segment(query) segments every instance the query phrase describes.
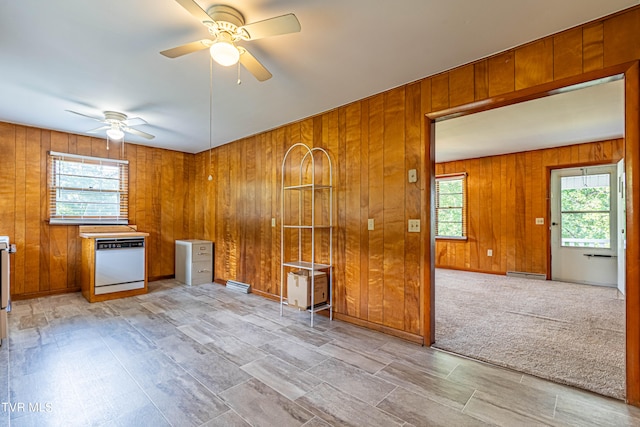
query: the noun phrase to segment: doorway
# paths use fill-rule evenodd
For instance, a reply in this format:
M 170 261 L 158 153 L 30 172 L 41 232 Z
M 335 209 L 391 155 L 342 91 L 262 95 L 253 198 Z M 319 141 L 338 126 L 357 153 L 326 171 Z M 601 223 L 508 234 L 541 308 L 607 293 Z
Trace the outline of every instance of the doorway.
M 615 165 L 590 166 L 551 170 L 551 280 L 585 284 L 615 287 L 618 281 L 617 270 L 617 219 L 617 196 L 618 190 L 617 169 Z
M 512 211 L 517 214 L 524 216 L 525 213 L 531 217 L 524 217 L 529 221 L 528 224 L 534 224 L 539 225 L 539 229 L 546 229 L 544 238 L 540 237 L 539 240 L 532 241 L 529 235 L 525 237 L 529 239 L 526 245 L 523 243 L 525 236 L 522 232 L 522 239 L 518 238 L 514 239 L 506 239 L 508 243 L 504 247 L 501 253 L 504 257 L 506 252 L 509 257 L 509 249 L 519 244 L 523 247 L 527 247 L 527 248 L 536 243 L 542 243 L 541 249 L 545 252 L 545 257 L 549 257 L 550 240 L 551 236 L 549 230 L 551 227 L 552 220 L 547 211 L 548 205 L 543 201 L 545 208 L 542 210 L 531 209 L 531 205 L 526 205 L 528 199 L 524 197 L 525 192 L 521 191 L 519 186 L 516 185 L 516 180 L 513 179 L 505 184 L 506 190 L 511 189 L 520 195 L 518 199 L 521 203 L 516 203 L 512 206 L 507 203 L 507 212 L 511 206 L 512 207 Z M 476 172 L 475 176 L 493 176 L 493 180 L 490 182 L 496 182 L 496 178 L 505 175 L 505 170 L 518 173 L 523 180 L 529 179 L 533 184 L 532 187 L 536 187 L 540 188 L 539 192 L 542 197 L 549 197 L 542 194 L 544 191 L 542 187 L 546 188 L 545 185 L 540 186 L 540 183 L 544 183 L 549 177 L 549 172 L 543 173 L 543 169 L 540 168 L 531 172 L 531 170 L 526 168 L 529 160 L 526 162 L 516 163 L 515 162 L 513 168 L 510 162 L 502 163 L 506 164 L 506 170 L 501 164 L 500 168 L 485 167 Z M 577 161 L 584 162 L 588 162 L 591 164 L 597 162 L 607 161 L 607 156 L 609 156 L 608 161 L 612 161 L 610 152 L 603 156 L 596 154 L 591 158 L 584 160 L 580 157 L 576 155 L 577 151 L 572 151 L 570 155 L 566 155 L 566 151 L 557 155 L 550 156 L 542 158 L 549 163 L 547 163 L 549 168 L 562 167 L 567 165 L 576 164 Z M 617 240 L 615 240 L 617 234 L 616 220 L 612 221 L 609 219 L 607 230 L 609 230 L 608 235 L 608 243 L 606 248 L 609 252 L 607 254 L 614 265 L 614 278 L 605 282 L 609 286 L 614 286 L 614 289 L 606 289 L 598 288 L 597 291 L 615 292 L 615 285 L 617 281 L 617 265 L 616 267 Z M 475 248 L 471 249 L 469 257 L 465 252 L 462 258 L 463 261 L 468 263 L 470 256 L 484 257 L 491 257 L 496 255 L 495 248 L 496 242 L 502 241 L 499 239 L 494 239 L 491 244 L 483 247 L 480 233 L 476 233 L 475 235 L 472 235 L 467 239 L 468 245 L 475 245 Z M 610 218 L 611 215 L 616 216 L 616 200 L 615 196 L 617 192 L 617 186 L 614 185 L 617 183 L 617 176 L 615 170 L 615 165 L 613 165 L 613 171 L 609 170 L 603 173 L 599 173 L 599 175 L 605 175 L 609 178 L 608 185 L 608 193 L 606 193 L 606 197 L 608 200 L 608 210 L 607 214 Z M 487 190 L 488 186 L 483 183 L 476 187 L 475 191 L 480 193 L 482 196 L 480 200 L 484 203 L 493 203 L 496 210 L 498 209 L 499 203 L 504 204 L 504 197 L 492 198 L 491 193 Z M 437 145 L 440 140 L 436 137 L 437 129 L 433 121 L 431 124 L 431 132 L 428 139 L 432 141 L 435 139 L 435 144 L 431 146 L 434 150 L 432 159 L 440 162 L 440 151 L 437 146 Z M 621 111 L 615 110 L 619 113 L 617 115 L 618 125 L 618 132 L 614 138 L 621 138 L 624 134 L 624 120 L 625 116 L 624 107 L 624 100 L 619 101 Z M 461 147 L 469 147 L 473 150 L 478 148 L 486 149 L 488 145 L 478 141 L 478 131 L 474 135 L 474 139 L 473 143 L 460 144 Z M 480 267 L 475 270 L 476 272 L 485 271 L 489 272 L 501 268 L 499 267 L 493 267 L 497 264 L 494 262 L 490 264 L 484 260 L 479 262 Z M 451 118 L 455 117 L 455 112 L 448 111 L 449 115 L 440 117 L 436 114 L 427 117 L 434 120 L 438 118 L 438 125 L 446 123 L 445 122 L 444 118 Z M 543 120 L 531 120 L 536 125 L 533 127 L 529 127 L 529 133 L 538 132 L 543 126 L 539 124 L 547 121 Z M 491 223 L 481 223 L 474 229 L 479 230 L 484 230 L 489 229 L 495 234 L 495 227 L 490 227 Z M 582 85 L 577 85 L 569 89 L 556 89 L 558 93 L 567 93 L 569 90 L 582 89 Z M 545 269 L 550 268 L 551 258 L 548 258 L 548 263 L 539 263 L 536 265 L 542 265 L 543 267 L 540 272 L 549 272 Z M 565 123 L 560 123 L 560 128 L 565 129 L 569 128 L 573 131 L 578 129 L 578 126 L 568 126 L 566 122 L 568 121 L 564 119 Z M 596 166 L 589 166 L 585 174 L 583 170 L 579 170 L 579 175 L 588 175 L 592 172 L 603 172 L 597 170 L 589 171 Z M 621 333 L 622 339 L 620 340 L 621 346 L 618 346 L 621 348 L 622 360 L 624 360 L 624 333 Z M 487 155 L 484 151 L 475 153 L 476 158 L 485 158 Z M 433 247 L 433 253 L 435 257 L 442 256 L 442 252 Z M 507 146 L 502 138 L 491 138 L 494 140 L 501 141 L 504 149 L 507 150 Z M 441 168 L 439 173 L 452 173 L 457 171 L 450 170 Z M 583 86 L 592 87 L 600 82 L 591 82 L 585 83 Z M 613 152 L 624 155 L 625 151 L 623 146 L 621 149 L 614 150 Z M 549 108 L 548 111 L 552 111 L 554 115 L 558 115 L 559 109 L 557 108 Z M 570 213 L 567 209 L 567 214 L 577 214 L 580 209 L 576 208 Z M 430 283 L 435 293 L 435 276 Z M 456 262 L 460 257 L 460 251 L 456 250 L 455 255 Z M 593 251 L 589 253 L 589 257 L 582 255 L 585 258 L 595 258 Z M 503 223 L 509 221 L 505 215 L 501 216 Z M 547 340 L 545 343 L 553 342 L 553 338 L 546 336 Z M 624 81 L 620 81 L 619 86 L 622 86 L 622 92 L 624 89 L 625 85 Z M 615 76 L 610 80 L 605 79 L 604 83 L 617 80 Z M 549 141 L 549 138 L 540 138 L 540 134 L 536 134 L 537 138 Z M 583 286 L 577 286 L 580 290 L 576 292 L 582 294 Z M 458 167 L 463 164 L 456 159 L 457 164 L 453 167 Z M 624 380 L 620 380 L 617 384 L 624 386 Z M 527 132 L 527 127 L 523 126 L 517 126 Z M 531 270 L 521 269 L 523 270 L 515 270 L 526 273 Z M 435 328 L 430 330 L 434 334 L 432 341 L 435 339 Z M 588 181 L 596 179 L 597 178 L 586 178 L 582 179 Z M 435 325 L 435 315 L 430 325 Z M 540 287 L 535 283 L 533 283 L 532 287 L 536 288 Z M 479 118 L 473 118 L 478 122 L 480 115 L 473 115 Z M 595 211 L 592 216 L 596 216 L 597 211 L 596 209 L 591 209 Z M 471 336 L 473 334 L 463 334 L 467 337 Z M 622 368 L 622 377 L 624 377 L 624 368 Z M 532 211 L 535 212 L 535 215 L 529 215 Z M 505 129 L 505 125 L 498 128 L 501 129 Z M 505 190 L 501 190 L 501 194 L 505 194 Z M 488 269 L 483 268 L 484 265 L 489 266 Z M 599 304 L 595 304 L 592 306 L 604 305 L 601 303 Z M 549 354 L 554 355 L 553 349 Z M 509 120 L 514 121 L 512 115 Z M 599 237 L 600 240 L 606 239 L 603 237 Z M 551 282 L 545 282 L 551 285 L 554 284 Z M 531 118 L 532 116 L 528 114 L 527 118 Z M 541 173 L 544 177 L 539 179 Z M 596 177 L 599 179 L 604 179 L 604 177 Z M 598 342 L 603 342 L 603 340 L 595 340 Z M 620 300 L 623 305 L 625 300 Z M 587 132 L 592 136 L 593 132 Z M 608 138 L 601 138 L 598 140 L 603 140 Z M 533 163 L 537 157 L 533 157 Z M 434 173 L 436 169 L 434 161 Z M 473 265 L 469 270 L 473 271 Z M 521 310 L 523 314 L 527 310 Z M 433 311 L 431 311 L 430 315 L 434 315 Z M 552 95 L 555 93 L 548 93 L 548 95 Z M 490 197 L 485 197 L 488 193 Z M 517 227 L 516 225 L 516 230 L 521 230 Z M 606 258 L 604 256 L 596 258 Z M 509 271 L 509 266 L 507 266 L 507 271 Z M 435 296 L 433 296 L 433 301 L 435 301 Z M 431 307 L 435 307 L 435 302 Z M 474 215 L 478 216 L 477 211 Z M 485 124 L 489 122 L 484 120 Z M 491 110 L 491 111 L 499 109 L 498 108 Z M 459 246 L 462 244 L 455 243 Z M 475 158 L 472 154 L 471 158 Z M 548 180 L 546 184 L 550 184 Z M 435 265 L 434 261 L 431 265 Z M 486 346 L 486 342 L 482 344 Z M 588 186 L 591 183 L 587 182 Z M 497 199 L 498 204 L 495 203 Z M 624 319 L 624 312 L 622 318 Z M 491 238 L 492 234 L 488 237 Z M 483 112 L 485 110 L 479 110 Z M 592 124 L 594 121 L 590 121 Z M 552 163 L 554 160 L 556 163 Z M 590 185 L 596 187 L 598 186 L 592 185 Z M 545 218 L 542 216 L 548 216 Z M 596 237 L 591 238 L 596 239 Z M 624 320 L 622 324 L 624 325 Z

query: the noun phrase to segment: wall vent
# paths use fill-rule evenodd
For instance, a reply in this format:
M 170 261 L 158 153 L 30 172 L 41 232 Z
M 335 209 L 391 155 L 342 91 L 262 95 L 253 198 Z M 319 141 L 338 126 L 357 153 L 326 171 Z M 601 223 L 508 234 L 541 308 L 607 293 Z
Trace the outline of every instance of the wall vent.
M 506 275 L 510 277 L 514 277 L 532 279 L 542 280 L 546 280 L 546 275 L 544 274 L 533 273 L 523 272 L 511 271 L 507 271 Z
M 251 286 L 248 284 L 232 280 L 227 280 L 226 285 L 227 289 L 237 292 L 244 293 L 250 293 L 251 291 Z

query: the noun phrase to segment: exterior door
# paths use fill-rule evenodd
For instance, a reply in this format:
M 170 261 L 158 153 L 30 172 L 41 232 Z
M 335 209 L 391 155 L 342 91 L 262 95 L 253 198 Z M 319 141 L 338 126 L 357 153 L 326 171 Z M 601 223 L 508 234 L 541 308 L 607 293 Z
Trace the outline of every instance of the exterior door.
M 551 276 L 553 280 L 616 287 L 618 282 L 617 269 L 617 257 L 618 251 L 617 240 L 617 185 L 618 179 L 616 165 L 599 166 L 553 170 L 551 174 Z

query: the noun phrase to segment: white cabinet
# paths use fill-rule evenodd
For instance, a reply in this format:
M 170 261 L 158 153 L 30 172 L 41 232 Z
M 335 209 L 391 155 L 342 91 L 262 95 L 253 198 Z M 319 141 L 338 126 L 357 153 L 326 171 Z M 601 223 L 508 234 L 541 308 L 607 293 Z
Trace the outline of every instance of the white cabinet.
M 176 240 L 175 257 L 175 276 L 177 280 L 188 285 L 202 284 L 212 282 L 213 278 L 213 244 L 211 241 L 199 240 Z

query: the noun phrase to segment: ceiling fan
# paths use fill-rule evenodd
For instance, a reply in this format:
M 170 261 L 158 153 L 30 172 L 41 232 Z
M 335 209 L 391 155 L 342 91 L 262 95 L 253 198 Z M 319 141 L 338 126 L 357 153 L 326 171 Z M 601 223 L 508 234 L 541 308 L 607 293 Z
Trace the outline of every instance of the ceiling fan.
M 124 139 L 124 134 L 127 133 L 145 138 L 149 140 L 155 138 L 155 136 L 131 127 L 148 123 L 140 117 L 130 118 L 125 114 L 113 111 L 103 111 L 104 117 L 97 117 L 84 114 L 70 110 L 65 111 L 103 123 L 104 125 L 86 132 L 91 133 L 97 133 L 106 130 L 106 134 L 109 139 L 116 141 Z
M 245 24 L 243 15 L 237 9 L 224 5 L 213 5 L 205 11 L 193 0 L 175 0 L 206 27 L 213 38 L 196 41 L 160 52 L 164 56 L 174 58 L 197 51 L 209 48 L 212 58 L 225 67 L 240 62 L 258 81 L 265 81 L 272 77 L 271 73 L 249 52 L 243 47 L 235 44 L 239 41 L 250 41 L 272 36 L 297 32 L 301 30 L 300 23 L 294 14 L 290 13 L 249 24 Z

